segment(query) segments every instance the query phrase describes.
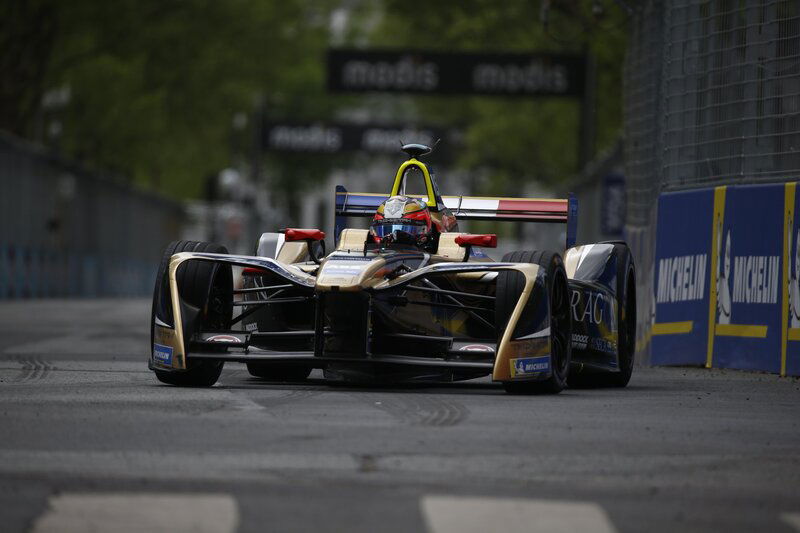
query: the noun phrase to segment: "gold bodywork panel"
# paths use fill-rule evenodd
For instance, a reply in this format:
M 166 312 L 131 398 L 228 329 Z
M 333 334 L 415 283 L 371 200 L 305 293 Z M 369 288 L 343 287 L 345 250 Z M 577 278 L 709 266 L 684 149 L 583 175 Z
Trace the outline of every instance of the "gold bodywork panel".
M 291 264 L 306 261 L 309 257 L 308 244 L 304 241 L 294 241 L 290 242 L 284 242 L 277 256 L 276 260 L 286 264 Z
M 341 251 L 358 252 L 363 252 L 367 236 L 369 234 L 369 230 L 363 229 L 355 229 L 350 228 L 341 230 L 339 241 L 335 250 Z
M 153 340 L 154 344 L 158 344 L 172 348 L 173 352 L 171 369 L 185 369 L 185 358 L 182 344 L 178 340 L 176 330 L 155 324 L 153 332 Z M 156 363 L 156 366 L 164 368 L 166 365 Z
M 378 258 L 367 261 L 356 259 L 350 260 L 324 261 L 317 276 L 316 283 L 316 290 L 322 291 L 338 290 L 348 292 L 358 291 L 375 285 L 383 280 L 382 270 L 386 269 L 386 260 Z
M 437 249 L 436 258 L 441 258 L 441 260 L 458 261 L 463 261 L 467 249 L 455 243 L 455 239 L 463 233 L 450 232 L 440 234 L 438 247 Z
M 543 354 L 538 353 L 540 348 L 530 345 L 525 341 L 512 341 L 513 332 L 531 295 L 535 281 L 539 271 L 539 266 L 532 264 L 519 264 L 514 266 L 514 270 L 522 272 L 525 277 L 525 286 L 505 330 L 497 349 L 492 379 L 496 381 L 507 381 L 512 378 L 510 366 L 512 358 L 527 357 L 534 355 L 524 350 L 529 347 L 537 351 L 538 356 Z M 549 353 L 549 338 L 546 352 Z

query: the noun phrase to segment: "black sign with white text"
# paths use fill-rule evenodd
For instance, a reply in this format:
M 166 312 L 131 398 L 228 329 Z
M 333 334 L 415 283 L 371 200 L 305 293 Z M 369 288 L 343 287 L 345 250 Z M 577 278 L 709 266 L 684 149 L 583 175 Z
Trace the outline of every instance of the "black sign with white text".
M 327 54 L 327 87 L 330 92 L 378 92 L 512 96 L 580 96 L 584 93 L 585 61 L 583 56 L 551 53 L 506 54 L 449 53 L 417 51 L 375 51 L 332 49 Z
M 375 153 L 399 153 L 401 142 L 410 143 L 421 143 L 432 147 L 439 138 L 446 142 L 452 141 L 453 132 L 447 132 L 441 128 L 421 127 L 408 127 L 400 125 L 383 125 L 332 123 L 268 123 L 264 123 L 262 145 L 267 151 L 322 153 L 333 153 L 347 151 L 359 151 Z

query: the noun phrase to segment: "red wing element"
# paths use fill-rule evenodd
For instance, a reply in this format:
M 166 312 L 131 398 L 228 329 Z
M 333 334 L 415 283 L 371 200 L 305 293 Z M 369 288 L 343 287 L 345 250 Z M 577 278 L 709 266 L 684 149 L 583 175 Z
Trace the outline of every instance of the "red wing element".
M 302 241 L 307 240 L 320 241 L 325 238 L 325 233 L 318 229 L 309 229 L 287 228 L 285 231 L 285 241 L 289 242 L 296 241 Z
M 242 272 L 243 275 L 262 275 L 267 273 L 269 272 L 265 269 L 254 267 L 245 267 Z
M 497 238 L 496 234 L 463 234 L 455 237 L 455 242 L 460 246 L 476 246 L 494 248 L 497 246 Z

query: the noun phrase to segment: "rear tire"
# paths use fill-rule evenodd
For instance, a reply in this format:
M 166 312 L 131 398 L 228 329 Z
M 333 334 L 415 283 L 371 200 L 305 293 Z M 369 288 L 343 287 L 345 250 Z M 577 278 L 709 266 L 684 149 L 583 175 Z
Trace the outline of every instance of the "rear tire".
M 229 266 L 193 261 L 177 271 L 177 282 L 181 296 L 188 304 L 203 310 L 204 314 L 203 322 L 213 327 L 224 327 L 226 322 L 230 321 L 232 313 L 232 298 L 226 298 L 232 289 L 232 279 Z M 175 321 L 171 310 L 164 302 L 171 302 L 171 298 L 161 298 L 164 291 L 169 291 L 168 272 L 170 259 L 175 253 L 186 252 L 229 253 L 225 247 L 217 244 L 194 241 L 173 241 L 166 247 L 157 272 L 151 315 L 151 363 L 154 338 L 155 318 L 157 314 L 171 322 Z M 221 373 L 224 363 L 220 361 L 198 360 L 188 359 L 186 370 L 171 370 L 153 369 L 158 380 L 164 384 L 189 387 L 208 387 L 216 383 Z
M 546 289 L 550 305 L 551 376 L 543 381 L 513 381 L 503 382 L 504 389 L 510 394 L 557 394 L 563 390 L 567 382 L 571 358 L 571 317 L 569 305 L 569 293 L 566 274 L 561 256 L 557 253 L 549 251 L 517 251 L 504 255 L 502 262 L 537 264 L 546 270 Z M 496 322 L 499 333 L 498 345 L 525 285 L 525 278 L 520 272 L 504 271 L 498 274 L 496 297 Z
M 262 379 L 272 381 L 284 381 L 288 382 L 295 381 L 302 381 L 307 379 L 312 369 L 308 367 L 301 365 L 273 364 L 267 363 L 250 362 L 246 364 L 248 372 L 253 376 Z
M 569 386 L 579 388 L 626 387 L 630 380 L 634 363 L 636 327 L 636 298 L 635 269 L 630 250 L 625 242 L 615 241 L 608 243 L 614 245 L 617 262 L 617 270 L 616 277 L 617 281 L 616 294 L 618 312 L 617 316 L 619 332 L 618 350 L 619 358 L 619 372 L 575 374 L 570 375 Z

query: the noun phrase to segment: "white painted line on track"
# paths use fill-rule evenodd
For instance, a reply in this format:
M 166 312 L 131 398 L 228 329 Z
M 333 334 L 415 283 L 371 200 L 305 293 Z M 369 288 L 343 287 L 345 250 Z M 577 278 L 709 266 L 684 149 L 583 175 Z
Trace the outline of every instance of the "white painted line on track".
M 612 533 L 616 531 L 602 508 L 592 503 L 524 499 L 477 497 L 437 496 L 423 496 L 420 505 L 429 533 L 474 533 L 492 531 L 501 531 L 505 533 L 571 533 L 579 531 L 583 533 Z
M 800 532 L 800 513 L 782 513 L 781 517 L 783 521 L 793 527 L 796 531 Z
M 231 496 L 222 494 L 153 494 L 125 493 L 103 494 L 79 493 L 66 493 L 50 497 L 48 509 L 34 522 L 32 533 L 65 533 L 94 531 L 99 532 L 133 533 L 160 532 L 232 533 L 237 528 L 239 520 L 237 503 Z

